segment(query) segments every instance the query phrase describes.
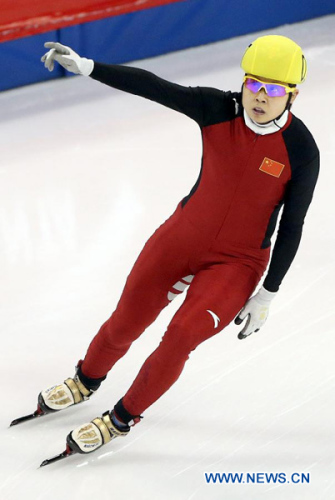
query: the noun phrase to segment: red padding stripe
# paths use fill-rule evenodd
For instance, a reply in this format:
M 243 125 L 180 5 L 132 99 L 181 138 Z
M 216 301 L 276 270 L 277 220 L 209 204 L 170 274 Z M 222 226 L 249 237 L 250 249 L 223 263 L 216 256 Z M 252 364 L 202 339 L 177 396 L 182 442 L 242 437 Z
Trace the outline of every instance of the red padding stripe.
M 50 7 L 48 2 L 44 0 L 35 0 L 33 3 L 29 0 L 15 0 L 15 8 L 13 8 L 13 0 L 2 0 L 1 5 L 0 38 L 0 42 L 2 42 L 50 31 L 69 26 L 146 9 L 168 4 L 174 3 L 187 0 L 111 0 L 107 1 L 97 0 L 82 0 L 80 3 L 75 0 L 60 0 L 51 3 L 57 6 L 57 9 Z

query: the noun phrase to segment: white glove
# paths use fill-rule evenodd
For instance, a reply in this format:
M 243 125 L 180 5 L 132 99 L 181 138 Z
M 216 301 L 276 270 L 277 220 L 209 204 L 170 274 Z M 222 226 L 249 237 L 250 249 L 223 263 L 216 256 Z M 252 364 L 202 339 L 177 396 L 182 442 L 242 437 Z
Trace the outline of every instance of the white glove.
M 93 70 L 94 66 L 94 61 L 91 59 L 82 58 L 75 52 L 69 47 L 63 45 L 57 42 L 46 42 L 44 45 L 45 47 L 50 49 L 41 59 L 47 69 L 51 72 L 54 68 L 54 62 L 55 60 L 64 68 L 70 72 L 81 75 L 85 76 L 89 76 Z
M 243 339 L 255 332 L 257 332 L 265 323 L 267 319 L 271 302 L 278 292 L 269 292 L 263 286 L 258 292 L 258 293 L 249 299 L 244 307 L 235 319 L 235 324 L 239 325 L 248 317 L 247 321 L 243 329 L 238 335 L 238 339 Z

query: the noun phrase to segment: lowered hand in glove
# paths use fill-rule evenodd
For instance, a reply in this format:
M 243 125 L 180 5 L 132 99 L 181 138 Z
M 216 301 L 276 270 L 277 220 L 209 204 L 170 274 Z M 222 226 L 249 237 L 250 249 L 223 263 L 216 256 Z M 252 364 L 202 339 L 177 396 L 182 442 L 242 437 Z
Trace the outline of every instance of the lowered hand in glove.
M 277 292 L 269 292 L 263 286 L 254 296 L 249 299 L 244 307 L 235 319 L 235 324 L 240 325 L 246 318 L 246 323 L 244 327 L 238 335 L 238 339 L 243 339 L 255 332 L 257 332 L 265 323 L 268 316 L 270 304 Z

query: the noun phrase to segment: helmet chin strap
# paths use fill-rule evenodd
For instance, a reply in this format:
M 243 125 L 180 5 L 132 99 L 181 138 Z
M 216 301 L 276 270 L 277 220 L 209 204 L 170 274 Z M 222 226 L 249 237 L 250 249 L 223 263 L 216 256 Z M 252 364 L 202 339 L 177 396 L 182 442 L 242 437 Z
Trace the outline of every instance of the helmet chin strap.
M 276 122 L 283 116 L 286 111 L 290 111 L 292 105 L 291 101 L 293 93 L 289 93 L 288 95 L 288 99 L 285 107 L 282 113 L 273 120 L 272 120 L 269 122 L 266 123 L 271 123 L 273 121 L 277 126 Z

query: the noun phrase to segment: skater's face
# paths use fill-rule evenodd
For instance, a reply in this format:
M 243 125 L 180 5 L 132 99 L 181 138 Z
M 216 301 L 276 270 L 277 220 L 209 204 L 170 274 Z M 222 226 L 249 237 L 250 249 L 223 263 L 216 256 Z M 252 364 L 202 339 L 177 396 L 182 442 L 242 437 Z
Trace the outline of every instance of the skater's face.
M 273 120 L 283 113 L 287 104 L 289 98 L 289 94 L 284 94 L 286 95 L 272 97 L 268 95 L 263 87 L 255 93 L 247 88 L 244 83 L 243 89 L 242 104 L 248 115 L 253 121 L 260 124 L 264 124 Z M 265 83 L 283 83 L 277 81 L 258 77 L 255 77 Z M 292 91 L 291 105 L 296 98 L 299 92 L 295 87 Z M 256 75 L 250 75 L 251 77 Z

